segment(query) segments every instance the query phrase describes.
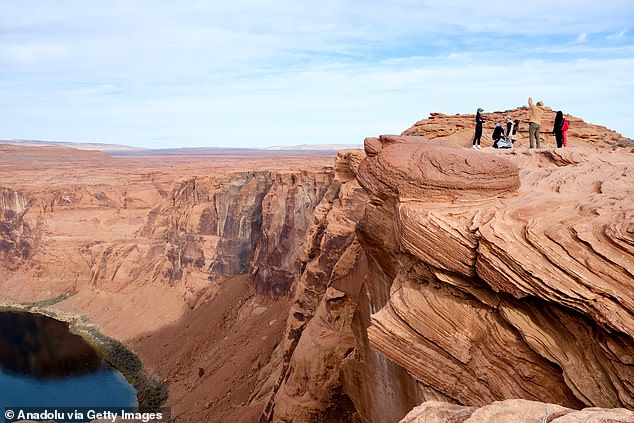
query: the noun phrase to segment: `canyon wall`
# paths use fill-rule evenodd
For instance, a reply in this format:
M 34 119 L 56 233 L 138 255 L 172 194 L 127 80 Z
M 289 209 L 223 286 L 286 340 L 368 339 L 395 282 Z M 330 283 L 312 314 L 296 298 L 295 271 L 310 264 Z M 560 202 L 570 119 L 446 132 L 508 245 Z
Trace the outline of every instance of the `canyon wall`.
M 27 221 L 25 221 L 24 216 L 29 204 L 29 199 L 26 195 L 8 188 L 3 188 L 0 192 L 0 236 L 0 260 L 8 270 L 14 270 L 18 268 L 29 259 L 32 253 L 33 246 L 36 242 L 36 234 Z
M 560 150 L 473 151 L 406 135 L 365 139 L 366 159 L 350 153 L 337 159 L 335 185 L 318 208 L 304 246 L 304 270 L 297 282 L 282 351 L 284 358 L 275 388 L 260 422 L 372 422 L 399 421 L 414 405 L 425 403 L 404 421 L 491 421 L 496 418 L 543 417 L 546 409 L 548 418 L 612 418 L 616 421 L 632 421 L 634 366 L 633 320 L 634 234 L 634 192 L 628 181 L 634 162 L 630 151 L 583 148 Z M 511 398 L 517 401 L 497 407 L 491 405 Z
M 151 246 L 143 261 L 153 264 L 155 279 L 168 280 L 171 284 L 181 280 L 190 288 L 188 300 L 193 307 L 197 300 L 196 287 L 208 285 L 213 279 L 248 273 L 260 294 L 275 298 L 287 294 L 300 264 L 298 256 L 305 232 L 312 218 L 314 208 L 320 202 L 332 179 L 331 172 L 326 170 L 316 172 L 300 171 L 290 172 L 255 171 L 194 178 L 182 181 L 152 213 L 140 233 L 148 238 Z
M 284 341 L 279 347 L 283 358 L 277 370 L 277 378 L 269 402 L 260 418 L 260 422 L 309 422 L 395 421 L 417 404 L 416 385 L 404 369 L 388 361 L 369 347 L 366 334 L 370 314 L 383 306 L 388 297 L 388 284 L 371 293 L 377 287 L 364 284 L 364 277 L 368 271 L 368 262 L 355 231 L 356 224 L 364 214 L 368 198 L 356 179 L 357 168 L 364 157 L 363 152 L 340 152 L 335 163 L 335 180 L 315 211 L 313 223 L 308 229 L 301 256 L 303 270 L 296 283 Z
M 212 164 L 208 161 L 124 161 L 98 154 L 72 155 L 32 169 L 20 170 L 22 151 L 0 164 L 4 184 L 0 189 L 0 299 L 6 304 L 30 302 L 70 294 L 49 306 L 57 312 L 81 316 L 134 347 L 145 362 L 170 385 L 170 406 L 179 422 L 220 419 L 237 422 L 397 422 L 422 403 L 405 421 L 425 421 L 436 415 L 456 422 L 508 411 L 488 408 L 500 400 L 517 399 L 511 408 L 536 416 L 541 406 L 558 411 L 558 419 L 581 408 L 623 409 L 620 422 L 634 406 L 634 200 L 631 178 L 634 155 L 608 133 L 606 142 L 575 140 L 584 145 L 562 150 L 473 150 L 456 147 L 449 134 L 432 143 L 429 138 L 408 134 L 365 139 L 365 151 L 347 151 L 321 162 Z M 418 134 L 431 131 L 429 121 L 415 125 Z M 465 125 L 461 137 L 472 131 Z
M 78 320 L 124 342 L 137 352 L 150 371 L 170 386 L 168 405 L 179 422 L 197 422 L 203 416 L 249 422 L 262 410 L 279 372 L 270 377 L 281 361 L 273 351 L 280 341 L 289 311 L 288 296 L 294 281 L 305 264 L 301 260 L 305 233 L 313 223 L 314 209 L 333 187 L 332 157 L 270 159 L 180 158 L 114 159 L 103 154 L 56 149 L 0 148 L 4 156 L 0 164 L 3 186 L 0 190 L 0 299 L 3 305 L 34 307 L 67 320 Z M 216 363 L 220 357 L 227 361 L 221 367 Z
M 214 281 L 223 277 L 250 273 L 259 293 L 272 297 L 278 297 L 287 293 L 299 266 L 298 256 L 306 229 L 311 221 L 314 207 L 320 202 L 332 179 L 332 172 L 325 167 L 305 166 L 311 170 L 267 170 L 252 166 L 256 170 L 214 169 L 207 175 L 196 169 L 176 180 L 172 174 L 147 169 L 147 164 L 119 162 L 104 155 L 63 150 L 62 154 L 53 149 L 52 158 L 58 158 L 58 163 L 50 166 L 48 179 L 29 174 L 20 180 L 20 171 L 3 181 L 7 186 L 0 188 L 0 253 L 3 263 L 0 273 L 6 281 L 6 293 L 17 300 L 38 300 L 86 288 L 117 292 L 132 285 L 157 285 L 176 286 L 191 308 Z M 86 155 L 87 168 L 69 169 L 74 156 Z M 34 155 L 34 149 L 26 149 L 19 157 Z M 125 167 L 121 175 L 115 173 L 119 166 Z M 16 167 L 22 163 L 16 158 Z

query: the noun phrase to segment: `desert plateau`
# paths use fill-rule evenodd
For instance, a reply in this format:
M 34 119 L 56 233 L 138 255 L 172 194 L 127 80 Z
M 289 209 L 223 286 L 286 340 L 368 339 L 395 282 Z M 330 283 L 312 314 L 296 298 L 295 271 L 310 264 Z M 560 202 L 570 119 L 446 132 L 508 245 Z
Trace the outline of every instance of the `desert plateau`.
M 72 331 L 104 349 L 104 357 L 117 368 L 129 366 L 119 353 L 138 364 L 132 373 L 121 370 L 139 395 L 139 405 L 149 410 L 167 408 L 174 423 L 361 423 L 634 422 L 634 142 L 607 128 L 571 115 L 567 148 L 555 148 L 554 137 L 542 129 L 543 149 L 528 149 L 528 109 L 523 107 L 484 114 L 487 121 L 480 151 L 471 148 L 475 115 L 432 113 L 398 134 L 369 134 L 357 150 L 325 151 L 158 151 L 110 152 L 55 146 L 0 143 L 0 307 L 46 315 L 68 323 Z M 491 126 L 509 114 L 521 121 L 515 149 L 492 149 Z M 542 128 L 551 128 L 555 112 L 547 109 Z

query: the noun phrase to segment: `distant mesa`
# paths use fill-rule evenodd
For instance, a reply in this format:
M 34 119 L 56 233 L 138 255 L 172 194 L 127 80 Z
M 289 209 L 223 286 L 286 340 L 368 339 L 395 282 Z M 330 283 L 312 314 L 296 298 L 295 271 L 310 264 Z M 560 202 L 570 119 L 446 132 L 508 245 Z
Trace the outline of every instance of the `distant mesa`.
M 364 148 L 361 144 L 300 144 L 302 145 L 286 146 L 274 146 L 263 148 L 266 150 L 309 150 L 313 151 L 322 150 L 336 151 L 345 150 L 356 150 Z
M 27 147 L 63 147 L 84 150 L 96 150 L 105 152 L 112 155 L 153 156 L 160 155 L 222 155 L 226 154 L 255 155 L 278 155 L 278 153 L 294 153 L 294 155 L 329 155 L 341 150 L 358 150 L 364 147 L 360 144 L 306 144 L 287 146 L 274 146 L 259 148 L 251 147 L 234 147 L 230 148 L 222 147 L 191 147 L 169 148 L 142 148 L 116 144 L 50 141 L 35 140 L 13 139 L 15 140 L 0 140 L 0 144 Z
M 31 140 L 15 139 L 13 140 L 0 140 L 0 144 L 31 147 L 64 147 L 85 150 L 116 151 L 139 151 L 145 149 L 117 144 L 93 143 L 71 142 L 51 141 Z

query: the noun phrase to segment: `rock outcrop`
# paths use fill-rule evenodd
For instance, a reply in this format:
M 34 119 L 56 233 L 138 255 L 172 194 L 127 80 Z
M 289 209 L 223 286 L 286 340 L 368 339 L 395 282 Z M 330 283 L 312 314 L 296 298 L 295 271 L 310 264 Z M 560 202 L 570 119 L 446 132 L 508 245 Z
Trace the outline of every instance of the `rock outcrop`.
M 340 152 L 333 169 L 331 158 L 271 161 L 177 157 L 113 159 L 100 153 L 30 150 L 7 147 L 0 166 L 3 177 L 0 192 L 0 299 L 6 304 L 52 299 L 49 309 L 87 319 L 137 349 L 142 359 L 171 386 L 169 405 L 180 423 L 220 418 L 236 422 L 330 422 L 501 421 L 528 418 L 564 422 L 583 417 L 591 421 L 629 421 L 634 404 L 634 191 L 630 181 L 634 160 L 629 141 L 612 132 L 571 118 L 570 149 L 473 150 L 464 148 L 471 140 L 473 116 L 435 114 L 400 135 L 367 138 L 363 151 Z M 523 109 L 486 115 L 490 122 L 509 114 L 522 118 Z M 27 156 L 33 169 L 17 171 Z
M 417 122 L 401 134 L 405 136 L 422 136 L 429 140 L 433 140 L 452 145 L 464 147 L 470 145 L 473 139 L 475 123 L 475 114 L 462 114 L 448 115 L 441 113 L 430 113 L 430 116 Z M 625 137 L 618 133 L 603 126 L 587 123 L 583 119 L 564 113 L 565 118 L 570 122 L 568 133 L 571 148 L 580 146 L 605 148 L 626 147 L 631 148 L 634 144 L 634 140 Z M 529 113 L 527 106 L 504 111 L 487 112 L 483 114 L 485 121 L 482 142 L 482 146 L 491 146 L 493 142 L 491 138 L 495 122 L 505 124 L 507 115 L 520 121 L 516 144 L 516 147 L 529 147 L 528 127 Z M 551 135 L 556 111 L 546 107 L 541 127 L 542 146 L 551 147 L 556 147 L 555 137 Z
M 585 408 L 581 410 L 575 410 L 555 404 L 547 404 L 525 400 L 512 399 L 503 401 L 498 401 L 480 408 L 459 405 L 436 401 L 429 401 L 415 408 L 402 419 L 400 423 L 477 423 L 503 422 L 525 422 L 576 423 L 581 422 L 594 423 L 605 423 L 614 422 L 629 423 L 634 422 L 634 412 L 626 409 L 615 409 Z
M 260 422 L 279 421 L 349 421 L 356 412 L 354 405 L 342 386 L 341 376 L 343 361 L 354 351 L 355 337 L 351 327 L 363 276 L 366 270 L 365 257 L 356 238 L 354 227 L 364 211 L 365 203 L 365 192 L 355 179 L 356 169 L 363 156 L 361 152 L 339 153 L 335 169 L 335 179 L 322 201 L 315 210 L 313 221 L 308 229 L 301 254 L 302 270 L 294 287 L 294 293 L 284 341 L 280 348 L 282 360 L 277 371 L 277 379 L 268 404 L 260 418 Z
M 632 153 L 577 149 L 498 152 L 492 149 L 490 154 L 463 149 L 437 154 L 451 148 L 408 137 L 384 137 L 366 140 L 368 158 L 360 165 L 358 179 L 370 196 L 371 204 L 356 229 L 370 263 L 376 263 L 377 274 L 368 273 L 366 284 L 390 283 L 390 297 L 385 307 L 373 315 L 368 334 L 371 347 L 406 369 L 418 381 L 423 400 L 442 400 L 470 406 L 484 406 L 494 401 L 517 398 L 574 407 L 634 408 L 634 342 L 634 290 L 633 286 L 634 268 L 634 192 L 627 180 L 634 164 Z M 439 195 L 436 180 L 447 182 L 445 195 Z M 429 178 L 444 172 L 447 177 Z
M 297 282 L 274 392 L 260 421 L 352 421 L 369 422 L 398 421 L 413 405 L 432 400 L 455 405 L 433 409 L 438 421 L 466 421 L 480 407 L 511 398 L 518 398 L 515 412 L 529 417 L 553 402 L 570 414 L 586 407 L 583 416 L 626 416 L 623 411 L 588 411 L 589 407 L 632 408 L 631 265 L 633 260 L 631 227 L 632 192 L 625 182 L 633 161 L 630 153 L 581 149 L 530 151 L 526 150 L 478 152 L 454 147 L 414 136 L 384 136 L 365 140 L 367 158 L 351 167 L 344 164 L 351 155 L 340 155 L 335 171 L 347 175 L 336 179 L 315 213 L 315 224 L 309 228 L 304 247 L 304 270 Z M 346 269 L 346 278 L 339 278 L 336 268 Z M 350 197 L 348 187 L 354 187 L 355 196 Z

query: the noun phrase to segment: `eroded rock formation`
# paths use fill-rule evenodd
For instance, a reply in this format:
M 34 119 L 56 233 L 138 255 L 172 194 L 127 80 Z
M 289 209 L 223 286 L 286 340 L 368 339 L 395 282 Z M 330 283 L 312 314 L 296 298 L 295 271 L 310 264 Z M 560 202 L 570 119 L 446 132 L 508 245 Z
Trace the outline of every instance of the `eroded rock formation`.
M 368 273 L 367 283 L 391 283 L 390 298 L 385 307 L 373 315 L 368 334 L 371 346 L 404 368 L 419 382 L 423 399 L 441 399 L 465 405 L 483 406 L 497 400 L 520 398 L 572 407 L 633 408 L 634 354 L 633 332 L 634 266 L 634 191 L 627 181 L 634 162 L 631 153 L 584 150 L 528 151 L 488 154 L 464 149 L 430 158 L 440 147 L 414 138 L 384 137 L 367 141 L 368 158 L 360 165 L 358 179 L 370 195 L 371 203 L 357 229 L 369 261 L 377 263 L 380 274 Z M 457 181 L 444 196 L 435 194 L 437 183 L 426 175 L 432 173 L 447 173 L 437 180 Z
M 356 412 L 354 405 L 342 386 L 341 377 L 343 361 L 354 351 L 355 341 L 352 325 L 362 278 L 365 271 L 365 256 L 354 233 L 355 224 L 361 218 L 365 205 L 365 191 L 361 189 L 355 178 L 356 169 L 363 156 L 359 151 L 338 155 L 335 171 L 335 179 L 322 201 L 315 210 L 313 221 L 307 232 L 301 256 L 302 271 L 294 288 L 294 295 L 288 321 L 284 343 L 280 346 L 283 356 L 274 390 L 260 421 L 349 421 Z
M 629 423 L 634 422 L 634 413 L 626 409 L 604 409 L 591 407 L 580 410 L 575 410 L 555 404 L 547 404 L 526 400 L 513 399 L 502 401 L 498 401 L 480 408 L 459 405 L 436 401 L 429 401 L 415 408 L 402 419 L 400 423 L 479 423 L 502 422 L 524 422 L 576 423 L 580 422 L 595 423 L 606 423 L 613 422 Z
M 471 117 L 434 115 L 400 135 L 366 139 L 364 152 L 340 152 L 332 169 L 332 159 L 279 163 L 253 160 L 211 163 L 209 158 L 116 159 L 97 153 L 57 152 L 55 158 L 31 160 L 33 170 L 18 172 L 25 150 L 4 150 L 0 196 L 0 299 L 6 304 L 44 299 L 75 292 L 50 306 L 57 312 L 84 316 L 112 336 L 131 344 L 170 387 L 170 403 L 178 422 L 194 422 L 219 416 L 231 422 L 396 422 L 421 403 L 404 421 L 492 421 L 501 416 L 542 418 L 545 408 L 561 423 L 575 418 L 627 420 L 634 405 L 634 227 L 634 191 L 630 182 L 634 158 L 626 139 L 575 119 L 568 150 L 473 150 L 463 148 L 472 136 Z
M 50 148 L 45 149 L 10 146 L 3 149 L 7 175 L 2 182 L 10 186 L 0 188 L 0 252 L 4 265 L 0 273 L 39 283 L 39 290 L 30 289 L 22 296 L 13 284 L 6 289 L 17 299 L 39 299 L 38 294 L 45 298 L 87 286 L 114 293 L 130 285 L 179 285 L 189 306 L 194 306 L 213 278 L 250 273 L 260 293 L 274 297 L 287 293 L 299 267 L 298 256 L 306 229 L 311 221 L 314 207 L 320 202 L 332 179 L 332 170 L 319 165 L 291 171 L 294 161 L 276 171 L 270 162 L 211 167 L 203 162 L 191 164 L 177 160 L 170 172 L 166 172 L 157 159 L 139 160 L 113 159 L 102 153 Z M 19 167 L 25 158 L 34 160 L 35 173 L 20 172 Z M 36 171 L 45 169 L 49 173 L 43 178 Z
M 314 208 L 321 200 L 331 181 L 330 171 L 315 171 L 279 172 L 263 171 L 222 174 L 217 176 L 202 176 L 183 181 L 175 188 L 167 199 L 153 211 L 147 223 L 140 232 L 148 236 L 151 246 L 144 261 L 153 262 L 155 279 L 184 280 L 194 291 L 198 285 L 206 286 L 210 279 L 249 273 L 259 293 L 273 297 L 287 294 L 298 269 L 301 242 L 312 217 Z M 198 296 L 195 292 L 190 292 L 193 307 Z
M 404 131 L 401 135 L 410 136 L 422 136 L 426 139 L 463 147 L 471 144 L 474 135 L 475 119 L 475 114 L 461 114 L 449 115 L 441 113 L 431 113 L 428 118 L 420 120 Z M 618 133 L 602 126 L 589 123 L 580 118 L 567 114 L 564 109 L 564 115 L 571 125 L 568 134 L 571 148 L 580 146 L 606 148 L 625 147 L 632 148 L 634 142 Z M 486 111 L 483 115 L 485 121 L 482 139 L 482 146 L 492 146 L 493 141 L 491 137 L 496 121 L 504 126 L 507 115 L 520 121 L 517 137 L 516 147 L 529 147 L 528 127 L 529 113 L 528 107 L 524 106 L 504 111 Z M 555 138 L 551 134 L 556 111 L 546 107 L 541 129 L 542 147 L 556 147 Z
M 36 240 L 36 234 L 32 229 L 28 222 L 24 219 L 24 215 L 28 207 L 29 202 L 29 198 L 21 192 L 15 191 L 9 188 L 2 188 L 0 192 L 0 211 L 2 214 L 0 217 L 0 259 L 4 265 L 11 270 L 15 270 L 30 258 L 33 252 L 33 246 Z
M 276 358 L 271 354 L 280 340 L 289 309 L 287 295 L 301 265 L 300 258 L 306 228 L 312 223 L 313 211 L 331 185 L 333 174 L 331 157 L 290 158 L 264 157 L 166 156 L 116 159 L 100 153 L 51 148 L 2 147 L 0 202 L 0 296 L 1 304 L 43 308 L 49 313 L 69 319 L 78 319 L 133 347 L 153 373 L 170 385 L 169 405 L 178 422 L 213 421 L 218 415 L 236 422 L 250 422 L 261 412 L 271 391 Z M 227 361 L 225 367 L 216 363 L 221 357 Z

